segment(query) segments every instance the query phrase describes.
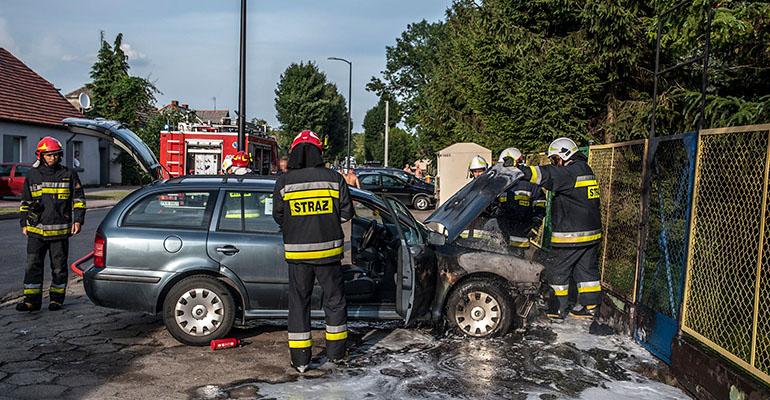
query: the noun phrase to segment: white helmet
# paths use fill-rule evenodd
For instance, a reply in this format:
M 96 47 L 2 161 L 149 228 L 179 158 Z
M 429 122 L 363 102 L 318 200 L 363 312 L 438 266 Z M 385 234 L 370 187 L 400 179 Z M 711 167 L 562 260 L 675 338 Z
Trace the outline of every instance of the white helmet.
M 509 147 L 501 152 L 499 158 L 498 162 L 500 163 L 504 163 L 504 158 L 509 157 L 510 157 L 515 161 L 513 162 L 518 162 L 519 160 L 522 156 L 522 154 L 517 148 L 513 147 Z
M 227 155 L 224 159 L 221 166 L 222 168 L 222 174 L 226 174 L 228 169 L 233 166 L 232 165 L 232 160 L 233 156 L 231 155 Z
M 570 159 L 573 155 L 579 151 L 578 147 L 574 141 L 568 138 L 563 137 L 555 140 L 550 144 L 546 155 L 550 158 L 552 156 L 557 156 L 566 161 Z
M 488 164 L 486 160 L 482 157 L 477 155 L 471 161 L 468 168 L 469 171 L 478 170 L 480 169 L 485 170 L 488 168 Z

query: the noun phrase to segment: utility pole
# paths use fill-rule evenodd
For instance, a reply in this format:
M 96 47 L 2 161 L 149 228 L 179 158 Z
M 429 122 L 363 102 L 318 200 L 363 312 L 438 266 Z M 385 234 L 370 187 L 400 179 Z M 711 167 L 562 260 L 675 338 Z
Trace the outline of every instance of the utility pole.
M 239 83 L 238 130 L 238 151 L 246 151 L 245 140 L 245 126 L 246 104 L 246 28 L 247 0 L 241 0 L 240 40 L 240 60 Z
M 385 100 L 385 137 L 384 160 L 384 165 L 386 168 L 389 164 L 389 101 Z

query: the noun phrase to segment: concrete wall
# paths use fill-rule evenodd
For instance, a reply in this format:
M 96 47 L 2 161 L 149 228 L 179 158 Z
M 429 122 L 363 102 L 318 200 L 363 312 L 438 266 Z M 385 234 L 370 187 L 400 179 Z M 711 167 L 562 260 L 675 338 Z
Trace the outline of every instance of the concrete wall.
M 102 166 L 99 149 L 99 139 L 82 135 L 75 135 L 68 147 L 66 141 L 72 137 L 72 133 L 64 129 L 34 125 L 16 123 L 5 121 L 0 121 L 0 161 L 5 162 L 14 161 L 8 158 L 12 153 L 8 146 L 11 136 L 22 137 L 21 162 L 31 163 L 35 161 L 35 146 L 43 136 L 51 136 L 57 138 L 65 147 L 65 154 L 62 162 L 68 167 L 72 166 L 74 142 L 80 142 L 80 169 L 78 173 L 83 185 L 100 185 L 100 170 Z M 109 174 L 111 183 L 120 183 L 120 164 L 111 162 Z M 117 149 L 113 149 L 110 153 L 110 160 L 114 160 Z
M 492 164 L 492 155 L 490 150 L 474 143 L 456 143 L 442 150 L 437 153 L 437 164 L 439 199 L 439 205 L 448 199 L 468 182 L 470 181 L 468 167 L 472 158 L 478 155 L 484 158 L 488 163 Z

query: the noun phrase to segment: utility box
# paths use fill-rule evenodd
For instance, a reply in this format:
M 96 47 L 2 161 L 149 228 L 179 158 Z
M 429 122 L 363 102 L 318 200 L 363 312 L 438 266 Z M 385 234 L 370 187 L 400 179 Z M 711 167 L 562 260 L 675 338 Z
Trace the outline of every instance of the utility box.
M 180 129 L 176 131 L 160 131 L 160 162 L 167 170 L 171 178 L 187 175 L 215 175 L 222 174 L 221 165 L 224 158 L 237 152 L 237 126 L 213 126 L 180 124 Z M 275 172 L 277 168 L 278 150 L 277 141 L 272 137 L 265 134 L 246 133 L 247 151 L 253 156 L 253 162 L 250 168 L 258 175 L 269 175 Z
M 443 149 L 437 153 L 437 188 L 439 205 L 448 199 L 466 184 L 470 181 L 468 167 L 474 156 L 482 156 L 491 166 L 492 162 L 492 155 L 490 150 L 475 143 L 457 143 Z

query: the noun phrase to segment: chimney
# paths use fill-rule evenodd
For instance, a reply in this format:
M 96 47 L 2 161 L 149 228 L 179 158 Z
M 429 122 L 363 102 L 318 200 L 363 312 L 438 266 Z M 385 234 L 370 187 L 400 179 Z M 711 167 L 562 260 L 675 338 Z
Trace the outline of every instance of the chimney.
M 171 102 L 171 106 L 176 107 L 180 106 L 179 105 L 179 101 L 177 100 L 172 100 Z
M 189 107 L 189 105 L 187 104 L 183 104 L 180 106 L 184 109 L 188 109 Z

